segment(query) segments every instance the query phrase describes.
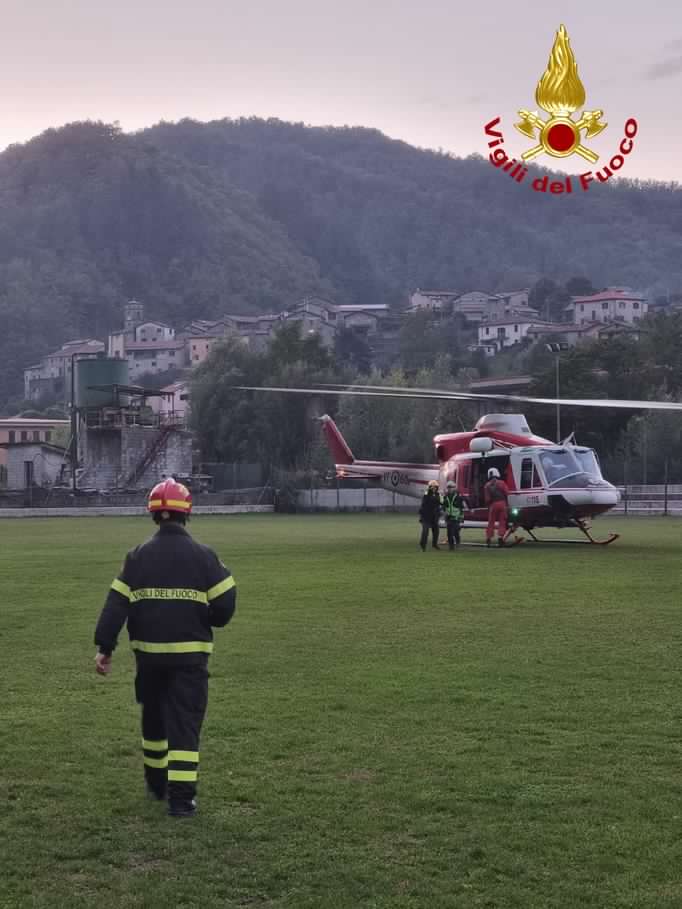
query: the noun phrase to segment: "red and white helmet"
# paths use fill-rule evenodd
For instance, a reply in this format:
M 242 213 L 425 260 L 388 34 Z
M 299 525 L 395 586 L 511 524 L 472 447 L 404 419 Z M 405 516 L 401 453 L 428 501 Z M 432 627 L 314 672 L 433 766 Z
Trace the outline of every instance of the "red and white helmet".
M 170 477 L 155 485 L 148 496 L 148 511 L 152 513 L 165 511 L 186 514 L 190 514 L 192 507 L 192 496 L 187 487 Z

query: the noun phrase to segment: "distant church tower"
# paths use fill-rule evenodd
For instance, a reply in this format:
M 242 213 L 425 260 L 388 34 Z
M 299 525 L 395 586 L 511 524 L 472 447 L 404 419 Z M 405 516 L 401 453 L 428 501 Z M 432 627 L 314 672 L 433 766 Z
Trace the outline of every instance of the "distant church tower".
M 143 322 L 144 318 L 144 305 L 136 300 L 130 300 L 124 307 L 124 330 L 129 331 L 133 331 L 137 325 Z

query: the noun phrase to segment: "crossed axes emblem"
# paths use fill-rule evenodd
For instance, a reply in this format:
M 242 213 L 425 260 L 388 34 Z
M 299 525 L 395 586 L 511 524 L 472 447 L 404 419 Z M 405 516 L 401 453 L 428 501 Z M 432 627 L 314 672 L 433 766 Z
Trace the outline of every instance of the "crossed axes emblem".
M 521 154 L 524 161 L 530 161 L 544 151 L 555 157 L 564 157 L 575 152 L 594 165 L 599 155 L 581 144 L 581 131 L 585 130 L 586 139 L 599 135 L 608 125 L 600 122 L 604 110 L 585 111 L 578 121 L 573 121 L 570 116 L 562 117 L 553 116 L 546 122 L 536 113 L 521 108 L 518 112 L 522 120 L 514 125 L 520 132 L 532 139 L 540 138 L 539 144 Z M 550 140 L 550 133 L 558 127 L 562 127 L 565 135 L 569 129 L 573 131 L 573 142 L 567 145 L 564 137 L 559 148 Z M 539 130 L 539 134 L 536 138 L 535 129 Z

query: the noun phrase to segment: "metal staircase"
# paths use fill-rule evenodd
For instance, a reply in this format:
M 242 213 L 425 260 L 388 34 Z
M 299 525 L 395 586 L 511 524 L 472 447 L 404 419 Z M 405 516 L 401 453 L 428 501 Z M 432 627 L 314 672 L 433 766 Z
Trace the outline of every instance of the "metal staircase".
M 175 430 L 173 426 L 164 426 L 159 433 L 146 449 L 138 462 L 125 479 L 124 488 L 134 488 L 137 483 L 143 475 L 145 471 L 153 462 L 159 453 L 165 446 L 171 433 Z

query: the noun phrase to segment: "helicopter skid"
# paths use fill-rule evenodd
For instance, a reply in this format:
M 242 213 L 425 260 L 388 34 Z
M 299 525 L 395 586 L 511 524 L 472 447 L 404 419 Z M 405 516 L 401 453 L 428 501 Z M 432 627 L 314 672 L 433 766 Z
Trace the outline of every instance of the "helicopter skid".
M 531 530 L 525 530 L 531 538 L 532 542 L 547 544 L 597 545 L 606 546 L 620 538 L 620 534 L 612 532 L 605 539 L 601 540 L 595 539 L 591 534 L 588 527 L 582 526 L 578 523 L 577 527 L 584 534 L 587 539 L 583 540 L 579 539 L 560 539 L 550 540 L 537 538 Z

